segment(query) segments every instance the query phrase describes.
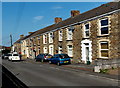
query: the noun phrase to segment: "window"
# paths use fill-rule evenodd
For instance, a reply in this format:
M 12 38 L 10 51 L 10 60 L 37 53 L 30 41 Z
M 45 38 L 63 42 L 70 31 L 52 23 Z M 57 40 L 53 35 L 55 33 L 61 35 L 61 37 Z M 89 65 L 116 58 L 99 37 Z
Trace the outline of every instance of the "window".
M 71 28 L 67 29 L 67 40 L 72 40 L 73 36 L 73 29 L 69 29 Z
M 109 23 L 108 18 L 104 18 L 106 19 L 101 19 L 100 22 L 100 35 L 108 35 L 109 33 Z
M 38 45 L 40 45 L 40 37 L 38 37 Z
M 67 46 L 68 50 L 68 55 L 71 57 L 73 57 L 73 46 L 71 45 L 69 45 Z
M 100 57 L 108 57 L 108 49 L 109 51 L 108 42 L 107 41 L 104 41 L 100 42 Z
M 59 41 L 62 41 L 62 37 L 63 39 L 62 34 L 62 30 L 60 30 L 59 33 Z
M 49 45 L 49 54 L 53 55 L 54 54 L 54 50 L 53 45 Z
M 43 47 L 44 54 L 45 53 L 49 53 L 47 51 L 47 47 Z
M 59 50 L 58 53 L 61 54 L 62 54 L 62 46 L 59 46 Z
M 52 32 L 50 33 L 49 34 L 49 43 L 53 43 L 53 32 Z
M 44 34 L 43 37 L 43 44 L 47 44 L 47 34 Z
M 89 23 L 88 23 L 84 25 L 84 37 L 89 37 L 90 33 L 90 27 Z

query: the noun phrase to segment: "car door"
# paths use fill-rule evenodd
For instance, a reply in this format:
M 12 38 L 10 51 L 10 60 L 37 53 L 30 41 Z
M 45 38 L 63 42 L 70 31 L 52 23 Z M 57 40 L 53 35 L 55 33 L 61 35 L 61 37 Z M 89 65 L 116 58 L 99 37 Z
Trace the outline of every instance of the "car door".
M 54 62 L 57 63 L 59 62 L 59 57 L 58 53 L 55 57 Z

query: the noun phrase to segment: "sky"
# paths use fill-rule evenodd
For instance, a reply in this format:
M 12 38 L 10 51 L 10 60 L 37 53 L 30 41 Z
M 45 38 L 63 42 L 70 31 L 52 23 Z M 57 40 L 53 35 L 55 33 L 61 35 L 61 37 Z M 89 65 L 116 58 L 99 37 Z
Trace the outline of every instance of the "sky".
M 45 27 L 50 26 L 48 25 L 54 24 L 54 18 L 56 17 L 60 17 L 64 20 L 70 17 L 70 11 L 73 10 L 79 10 L 81 14 L 82 13 L 85 12 L 101 5 L 102 4 L 107 3 L 105 2 L 2 2 L 2 45 L 6 46 L 10 46 L 10 34 L 12 35 L 13 43 L 21 37 L 19 37 L 21 34 L 28 35 L 28 32 L 33 32 Z

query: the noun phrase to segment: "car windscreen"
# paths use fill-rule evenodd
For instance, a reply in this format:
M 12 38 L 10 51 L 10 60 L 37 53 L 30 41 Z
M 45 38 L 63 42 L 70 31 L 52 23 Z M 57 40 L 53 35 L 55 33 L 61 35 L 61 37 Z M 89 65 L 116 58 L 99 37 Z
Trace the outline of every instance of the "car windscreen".
M 13 54 L 13 56 L 20 56 L 17 54 Z
M 70 57 L 66 54 L 62 54 L 61 56 L 60 54 L 60 58 L 68 58 Z
M 12 56 L 12 54 L 8 54 L 8 56 Z

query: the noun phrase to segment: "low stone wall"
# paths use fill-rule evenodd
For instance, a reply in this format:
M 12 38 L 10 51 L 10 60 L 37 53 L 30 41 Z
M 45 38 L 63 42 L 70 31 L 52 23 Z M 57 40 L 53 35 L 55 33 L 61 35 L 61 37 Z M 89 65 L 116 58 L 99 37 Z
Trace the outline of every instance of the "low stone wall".
M 94 72 L 100 72 L 100 69 L 104 69 L 117 68 L 119 65 L 120 67 L 120 58 L 118 59 L 98 59 L 94 61 Z

